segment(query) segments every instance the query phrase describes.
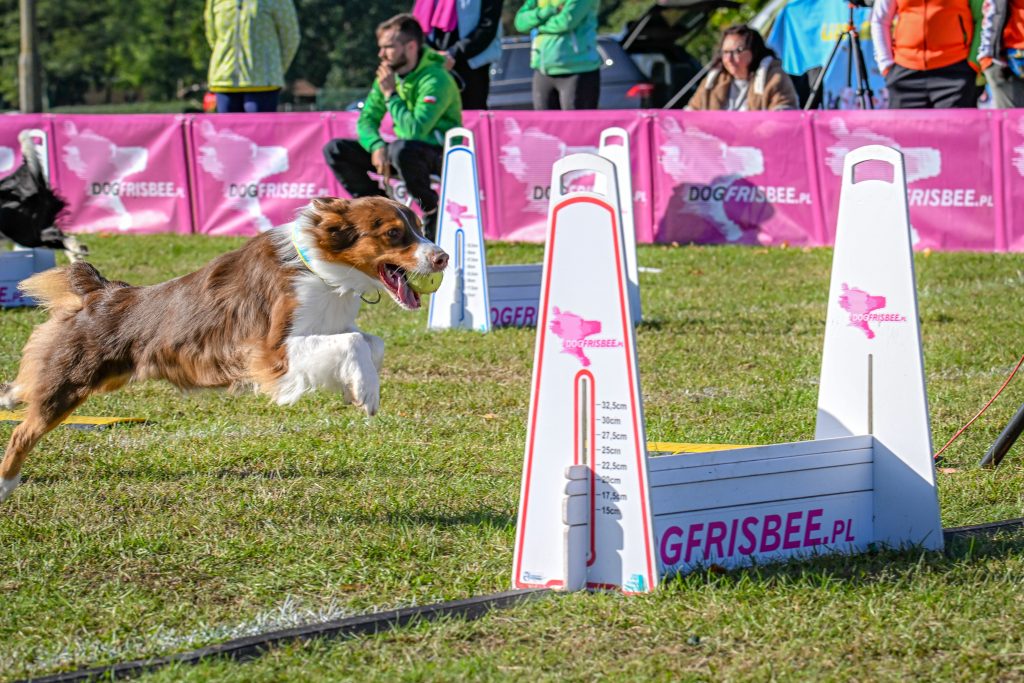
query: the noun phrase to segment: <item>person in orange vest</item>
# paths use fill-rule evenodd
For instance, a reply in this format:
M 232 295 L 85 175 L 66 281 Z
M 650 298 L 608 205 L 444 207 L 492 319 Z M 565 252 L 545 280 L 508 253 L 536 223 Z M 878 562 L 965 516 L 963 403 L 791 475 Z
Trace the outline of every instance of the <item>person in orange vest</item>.
M 968 61 L 974 30 L 974 23 L 969 0 L 876 0 L 872 9 L 871 28 L 876 62 L 887 83 L 890 108 L 932 108 L 977 107 L 976 71 Z
M 983 16 L 979 56 L 986 67 L 984 73 L 992 88 L 995 108 L 1024 108 L 1024 0 L 986 0 L 983 4 Z

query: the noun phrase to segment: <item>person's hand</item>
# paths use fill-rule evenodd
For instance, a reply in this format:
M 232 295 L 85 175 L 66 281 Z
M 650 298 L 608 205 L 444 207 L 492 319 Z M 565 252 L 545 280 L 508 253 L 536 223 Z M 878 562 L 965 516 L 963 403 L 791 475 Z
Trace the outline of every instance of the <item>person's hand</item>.
M 444 68 L 449 71 L 451 71 L 455 65 L 455 58 L 448 52 L 443 53 L 445 59 Z
M 396 91 L 396 82 L 394 70 L 388 65 L 381 63 L 377 69 L 376 76 L 378 80 L 378 84 L 385 99 L 389 99 Z
M 376 148 L 371 154 L 371 163 L 379 175 L 384 175 L 389 165 L 388 159 L 387 146 Z

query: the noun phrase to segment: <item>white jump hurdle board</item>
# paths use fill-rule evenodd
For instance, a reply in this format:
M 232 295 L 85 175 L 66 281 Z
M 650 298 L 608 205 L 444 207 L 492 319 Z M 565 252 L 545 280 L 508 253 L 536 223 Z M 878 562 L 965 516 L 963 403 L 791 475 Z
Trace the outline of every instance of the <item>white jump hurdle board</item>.
M 557 234 L 556 216 L 574 203 L 593 201 L 588 193 L 553 196 L 534 372 L 513 575 L 516 588 L 541 585 L 569 590 L 600 587 L 640 593 L 654 588 L 662 576 L 715 564 L 726 567 L 829 553 L 857 553 L 871 546 L 943 548 L 932 457 L 902 154 L 886 147 L 871 146 L 852 151 L 846 158 L 827 311 L 816 438 L 812 441 L 648 458 L 644 447 L 643 412 L 632 329 L 603 328 L 630 303 L 603 284 L 626 281 L 624 264 L 597 243 L 585 253 L 589 268 L 573 267 L 580 260 Z M 623 340 L 621 345 L 566 346 L 552 343 L 547 322 L 564 310 L 566 299 L 607 337 Z M 587 354 L 586 375 L 570 361 L 581 353 Z M 575 291 L 593 294 L 573 300 L 565 282 L 572 278 Z M 880 165 L 888 170 L 888 181 L 869 170 Z
M 22 294 L 18 288 L 19 283 L 36 273 L 55 267 L 56 263 L 54 250 L 42 248 L 34 248 L 0 252 L 0 306 L 7 308 L 23 306 L 33 306 L 37 303 L 31 298 Z
M 664 572 L 683 572 L 713 563 L 727 567 L 740 565 L 754 555 L 761 561 L 832 551 L 863 551 L 873 541 L 872 502 L 873 436 L 856 436 L 801 443 L 782 444 L 706 454 L 668 456 L 649 459 L 652 510 L 660 563 Z
M 537 325 L 541 286 L 542 264 L 488 265 L 485 253 L 474 138 L 472 132 L 463 128 L 454 128 L 446 133 L 437 243 L 452 256 L 444 281 L 438 291 L 431 297 L 428 318 L 428 329 L 464 328 L 486 332 L 493 327 Z M 619 178 L 619 199 L 626 236 L 627 272 L 634 324 L 640 321 L 640 303 L 636 256 L 636 240 L 633 220 L 629 138 L 623 128 L 609 128 L 602 132 L 600 142 L 601 155 L 612 160 Z

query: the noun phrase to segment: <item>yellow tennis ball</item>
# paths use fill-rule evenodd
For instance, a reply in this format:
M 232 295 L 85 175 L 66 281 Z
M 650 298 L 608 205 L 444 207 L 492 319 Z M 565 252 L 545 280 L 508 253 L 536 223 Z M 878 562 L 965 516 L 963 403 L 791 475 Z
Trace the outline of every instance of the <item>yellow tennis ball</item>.
M 437 291 L 442 283 L 443 277 L 443 272 L 437 272 L 425 275 L 413 273 L 406 273 L 406 279 L 411 289 L 420 294 L 429 294 Z

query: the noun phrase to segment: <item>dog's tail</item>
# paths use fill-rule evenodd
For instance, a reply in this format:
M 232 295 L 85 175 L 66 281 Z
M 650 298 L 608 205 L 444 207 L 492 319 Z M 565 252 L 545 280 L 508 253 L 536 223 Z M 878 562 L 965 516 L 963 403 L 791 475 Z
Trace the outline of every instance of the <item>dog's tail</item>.
M 83 307 L 83 297 L 92 292 L 112 286 L 124 286 L 125 283 L 114 283 L 103 277 L 93 265 L 83 261 L 79 261 L 66 267 L 48 270 L 32 276 L 19 284 L 19 289 L 37 302 L 37 304 L 53 312 L 75 312 Z

